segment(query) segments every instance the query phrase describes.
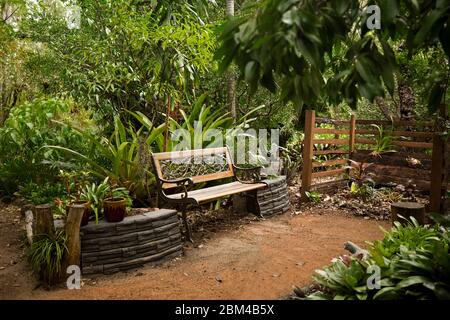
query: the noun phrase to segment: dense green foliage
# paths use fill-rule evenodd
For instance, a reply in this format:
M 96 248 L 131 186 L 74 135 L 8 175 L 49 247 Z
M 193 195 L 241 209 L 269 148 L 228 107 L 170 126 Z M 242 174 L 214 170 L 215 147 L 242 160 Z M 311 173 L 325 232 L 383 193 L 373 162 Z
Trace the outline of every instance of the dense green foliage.
M 0 0 L 0 146 L 0 196 L 9 200 L 17 191 L 34 203 L 49 202 L 57 197 L 59 203 L 71 202 L 71 196 L 64 191 L 58 176 L 59 170 L 74 172 L 88 171 L 90 176 L 82 187 L 99 185 L 107 178 L 112 183 L 129 191 L 135 205 L 146 205 L 152 200 L 154 179 L 148 154 L 173 149 L 177 139 L 191 142 L 190 146 L 205 147 L 217 144 L 206 133 L 206 129 L 237 132 L 251 124 L 253 128 L 280 129 L 281 154 L 286 165 L 285 171 L 292 179 L 302 164 L 301 149 L 302 105 L 336 116 L 347 116 L 350 107 L 357 107 L 363 115 L 379 116 L 379 111 L 373 112 L 373 100 L 380 95 L 385 97 L 384 103 L 391 112 L 399 114 L 400 85 L 408 84 L 417 99 L 416 114 L 423 114 L 427 106 L 432 110 L 438 102 L 448 99 L 444 94 L 448 85 L 448 26 L 449 6 L 446 1 L 358 1 L 236 0 L 237 18 L 225 18 L 225 1 L 203 0 L 176 1 L 106 0 L 43 1 Z M 226 77 L 219 72 L 227 69 L 242 79 L 236 86 L 237 116 L 234 120 L 227 111 Z M 365 26 L 365 6 L 374 3 L 381 6 L 382 29 L 369 31 Z M 80 8 L 80 27 L 69 26 L 64 13 L 73 3 Z M 382 134 L 377 152 L 388 150 L 389 138 Z M 187 129 L 189 136 L 180 136 L 178 129 Z M 200 124 L 204 134 L 198 135 Z
M 45 60 L 50 58 L 57 66 L 54 71 L 59 80 L 55 90 L 69 94 L 85 105 L 98 110 L 106 116 L 122 112 L 126 109 L 144 111 L 151 114 L 155 108 L 163 109 L 167 94 L 181 101 L 185 94 L 192 95 L 193 87 L 200 75 L 212 67 L 212 51 L 214 47 L 214 41 L 210 26 L 198 23 L 197 16 L 185 16 L 181 19 L 172 19 L 164 23 L 160 21 L 162 17 L 157 14 L 161 7 L 154 9 L 144 2 L 128 0 L 110 1 L 95 1 L 86 0 L 77 2 L 81 9 L 81 29 L 68 29 L 65 20 L 59 16 L 56 9 L 41 3 L 38 10 L 33 11 L 37 20 L 26 20 L 22 27 L 23 35 L 46 45 L 46 50 L 37 53 L 35 59 Z M 172 11 L 172 16 L 180 17 L 181 13 Z
M 127 188 L 133 196 L 140 199 L 144 199 L 149 194 L 148 183 L 150 172 L 147 164 L 140 161 L 140 157 L 141 149 L 145 147 L 144 143 L 139 141 L 140 129 L 136 132 L 132 127 L 126 128 L 119 118 L 115 116 L 114 121 L 114 131 L 110 137 L 100 137 L 88 131 L 78 130 L 78 137 L 92 146 L 96 152 L 90 152 L 84 153 L 70 148 L 57 145 L 48 145 L 45 149 L 62 151 L 73 156 L 89 166 L 87 169 L 96 177 L 102 179 L 109 177 L 111 182 L 120 186 Z
M 450 238 L 450 230 L 443 226 L 421 226 L 412 217 L 410 222 L 406 225 L 402 225 L 397 221 L 390 232 L 385 231 L 385 236 L 383 240 L 377 241 L 370 245 L 368 259 L 357 257 L 344 256 L 337 259 L 329 266 L 321 270 L 317 270 L 314 278 L 316 282 L 322 286 L 321 291 L 311 294 L 308 299 L 356 299 L 360 300 L 373 299 L 450 299 L 450 256 L 449 252 Z M 374 272 L 368 272 L 368 267 L 378 266 L 381 271 L 381 278 L 378 283 L 380 288 L 369 288 L 368 283 L 372 283 L 370 278 Z
M 450 4 L 446 1 L 406 1 L 397 0 L 383 1 L 334 0 L 330 1 L 300 0 L 265 0 L 250 12 L 227 23 L 223 28 L 222 43 L 218 56 L 221 60 L 221 70 L 226 69 L 233 60 L 238 66 L 242 76 L 255 91 L 259 84 L 273 92 L 280 88 L 283 97 L 294 102 L 297 107 L 305 106 L 312 108 L 329 103 L 335 105 L 343 101 L 356 108 L 358 100 L 363 97 L 371 101 L 380 96 L 385 96 L 385 92 L 394 93 L 398 63 L 395 51 L 405 46 L 410 58 L 421 49 L 430 47 L 434 50 L 444 50 L 447 64 L 434 63 L 427 67 L 433 77 L 429 89 L 429 106 L 432 112 L 443 99 L 449 80 L 448 59 L 450 55 Z M 365 23 L 367 18 L 366 7 L 374 3 L 380 7 L 382 26 L 381 30 L 369 30 Z
M 82 126 L 87 132 L 97 132 L 96 128 L 90 117 L 89 113 L 78 108 L 76 110 L 73 102 L 55 99 L 38 99 L 28 103 L 23 104 L 12 109 L 8 118 L 0 129 L 0 191 L 5 194 L 11 194 L 17 191 L 18 186 L 32 182 L 37 183 L 54 182 L 58 171 L 61 166 L 74 169 L 79 168 L 81 164 L 64 157 L 61 153 L 42 149 L 44 145 L 56 144 L 83 152 L 91 149 L 87 141 L 81 140 L 79 136 L 71 127 L 58 125 L 55 121 L 64 121 L 75 126 Z

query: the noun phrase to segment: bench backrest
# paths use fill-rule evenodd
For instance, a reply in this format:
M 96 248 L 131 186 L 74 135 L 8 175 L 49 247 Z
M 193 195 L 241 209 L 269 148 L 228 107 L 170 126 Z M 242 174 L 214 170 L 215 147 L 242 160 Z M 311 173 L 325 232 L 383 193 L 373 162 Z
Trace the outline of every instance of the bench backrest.
M 156 174 L 160 179 L 169 180 L 174 180 L 184 178 L 191 178 L 195 183 L 199 183 L 233 177 L 234 175 L 231 156 L 227 147 L 220 148 L 198 149 L 194 150 L 166 152 L 152 154 L 153 162 Z M 168 189 L 176 187 L 176 184 L 168 183 L 163 183 L 161 188 Z

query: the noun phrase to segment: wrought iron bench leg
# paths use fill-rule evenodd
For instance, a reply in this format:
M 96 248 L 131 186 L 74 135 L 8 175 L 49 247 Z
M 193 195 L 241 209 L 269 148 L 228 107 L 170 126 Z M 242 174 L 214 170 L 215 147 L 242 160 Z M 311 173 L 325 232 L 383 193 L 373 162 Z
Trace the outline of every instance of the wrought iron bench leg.
M 259 203 L 257 197 L 257 190 L 255 190 L 253 191 L 247 192 L 245 193 L 247 205 L 247 211 L 250 212 L 259 218 L 261 218 L 263 219 L 264 217 L 261 212 L 259 205 Z
M 187 220 L 187 207 L 183 207 L 181 211 L 182 211 L 182 216 L 185 229 L 185 233 L 186 239 L 192 243 L 194 243 L 193 239 L 192 238 L 192 233 L 191 228 Z

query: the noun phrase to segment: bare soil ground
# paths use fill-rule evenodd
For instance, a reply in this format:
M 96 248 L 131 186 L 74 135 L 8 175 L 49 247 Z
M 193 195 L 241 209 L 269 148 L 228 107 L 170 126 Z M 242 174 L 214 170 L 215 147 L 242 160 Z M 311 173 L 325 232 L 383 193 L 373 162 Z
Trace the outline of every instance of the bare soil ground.
M 0 205 L 0 299 L 259 299 L 276 299 L 289 295 L 294 285 L 303 286 L 310 283 L 314 270 L 330 263 L 330 259 L 344 253 L 343 242 L 350 240 L 361 246 L 365 246 L 365 242 L 383 238 L 379 225 L 389 229 L 389 222 L 365 219 L 334 209 L 318 209 L 310 208 L 297 215 L 289 213 L 265 220 L 258 220 L 252 216 L 238 217 L 228 210 L 218 213 L 214 223 L 198 221 L 194 225 L 196 245 L 186 245 L 184 256 L 156 267 L 148 266 L 138 269 L 107 276 L 103 275 L 83 279 L 82 290 L 69 290 L 61 287 L 47 291 L 41 287 L 36 288 L 38 283 L 30 271 L 25 260 L 23 243 L 24 235 L 20 213 L 17 207 Z

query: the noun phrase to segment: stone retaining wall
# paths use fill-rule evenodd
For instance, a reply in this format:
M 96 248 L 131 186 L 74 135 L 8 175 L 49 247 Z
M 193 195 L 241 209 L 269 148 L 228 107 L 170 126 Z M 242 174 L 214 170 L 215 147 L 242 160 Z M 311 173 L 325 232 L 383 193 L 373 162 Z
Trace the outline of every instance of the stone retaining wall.
M 92 223 L 81 228 L 81 261 L 83 274 L 101 273 L 108 274 L 141 266 L 147 263 L 159 263 L 182 254 L 181 233 L 176 210 L 161 209 L 156 211 L 150 211 L 146 213 L 125 218 L 122 222 L 114 223 L 102 221 L 98 224 Z
M 266 180 L 262 181 L 268 184 L 268 188 L 257 190 L 257 200 L 260 212 L 263 217 L 266 217 L 284 213 L 290 209 L 290 202 L 287 184 L 285 175 L 274 179 Z

